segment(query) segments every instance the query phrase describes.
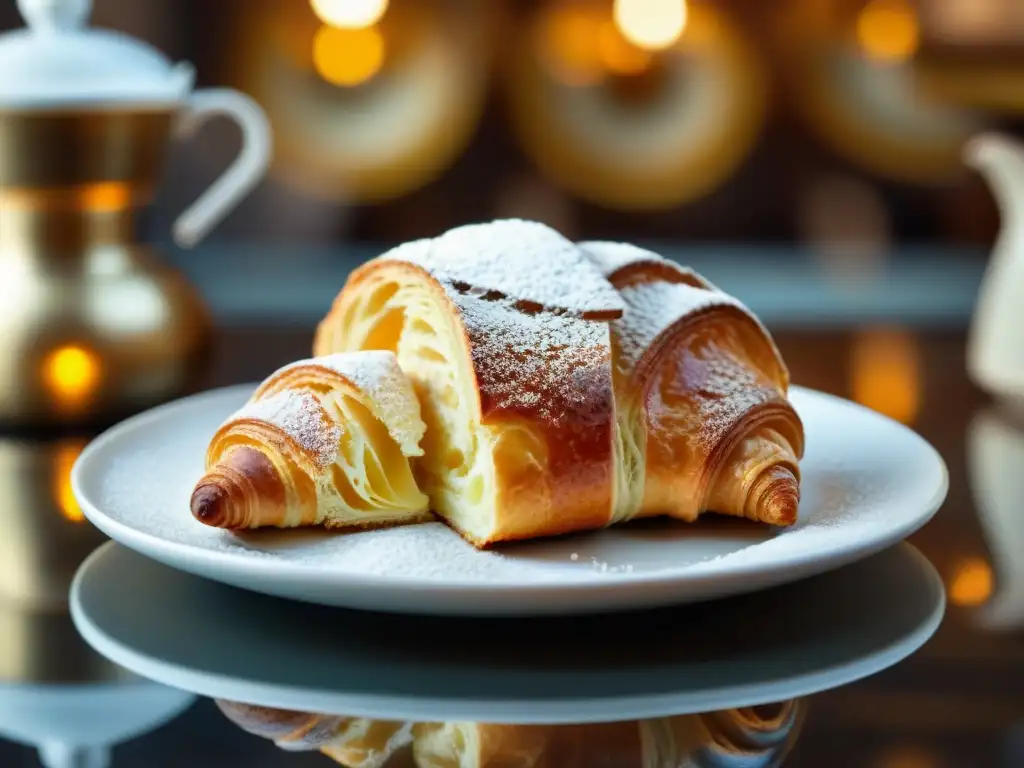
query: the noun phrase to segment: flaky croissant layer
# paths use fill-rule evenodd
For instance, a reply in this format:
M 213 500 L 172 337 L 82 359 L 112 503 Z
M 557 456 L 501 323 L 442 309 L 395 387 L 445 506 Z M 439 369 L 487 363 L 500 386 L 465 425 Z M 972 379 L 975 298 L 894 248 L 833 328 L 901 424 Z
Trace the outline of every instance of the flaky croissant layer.
M 318 525 L 340 528 L 362 528 L 430 520 L 427 497 L 418 488 L 410 460 L 423 453 L 419 445 L 425 430 L 415 394 L 391 353 L 366 352 L 301 361 L 278 370 L 260 385 L 248 403 L 222 425 L 209 445 L 206 460 L 207 471 L 193 490 L 191 505 L 193 517 L 207 525 L 236 530 L 269 527 L 285 528 Z

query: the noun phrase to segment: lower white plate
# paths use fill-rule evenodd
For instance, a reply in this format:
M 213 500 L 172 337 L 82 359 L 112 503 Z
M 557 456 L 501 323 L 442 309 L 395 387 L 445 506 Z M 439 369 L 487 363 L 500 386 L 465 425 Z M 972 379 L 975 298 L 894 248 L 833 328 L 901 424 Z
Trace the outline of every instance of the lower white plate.
M 653 520 L 592 533 L 512 545 L 490 552 L 477 551 L 440 523 L 348 534 L 319 531 L 260 531 L 240 535 L 201 525 L 189 514 L 189 496 L 202 471 L 206 446 L 217 426 L 251 394 L 252 385 L 216 390 L 167 404 L 130 419 L 101 435 L 81 454 L 72 471 L 72 488 L 87 518 L 111 538 L 158 561 L 190 573 L 262 593 L 334 606 L 427 614 L 518 615 L 580 613 L 692 602 L 762 589 L 836 568 L 900 541 L 928 521 L 944 499 L 948 484 L 945 465 L 935 450 L 911 430 L 872 411 L 832 396 L 794 386 L 791 397 L 808 433 L 798 524 L 782 531 L 740 520 L 708 518 L 692 525 Z
M 787 587 L 689 606 L 619 614 L 529 620 L 415 617 L 325 608 L 234 589 L 163 566 L 111 542 L 93 554 L 79 570 L 71 591 L 72 617 L 85 640 L 112 661 L 153 680 L 205 696 L 298 711 L 412 721 L 464 720 L 506 723 L 577 723 L 650 718 L 776 703 L 840 686 L 890 667 L 918 649 L 938 628 L 946 605 L 942 583 L 933 566 L 911 546 L 904 543 L 852 565 Z

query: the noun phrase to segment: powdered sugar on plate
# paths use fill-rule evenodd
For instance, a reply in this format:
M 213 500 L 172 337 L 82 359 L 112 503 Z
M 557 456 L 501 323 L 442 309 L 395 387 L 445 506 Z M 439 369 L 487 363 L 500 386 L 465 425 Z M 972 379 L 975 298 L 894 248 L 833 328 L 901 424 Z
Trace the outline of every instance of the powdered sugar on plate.
M 735 583 L 733 590 L 745 591 L 823 570 L 898 541 L 928 520 L 945 493 L 945 467 L 932 449 L 909 430 L 848 402 L 795 387 L 791 398 L 807 429 L 800 515 L 797 525 L 778 531 L 744 521 L 708 519 L 693 525 L 653 521 L 573 536 L 507 546 L 493 552 L 478 552 L 441 523 L 348 534 L 295 530 L 238 535 L 204 526 L 189 515 L 188 498 L 200 474 L 206 444 L 224 417 L 245 402 L 253 388 L 233 387 L 175 403 L 115 429 L 88 448 L 79 462 L 74 479 L 76 495 L 89 518 L 112 537 L 159 560 L 215 579 L 234 572 L 234 582 L 261 591 L 304 599 L 310 590 L 329 603 L 332 589 L 378 589 L 391 606 L 402 602 L 403 590 L 422 587 L 407 603 L 423 606 L 425 600 L 453 600 L 460 590 L 561 589 L 595 583 L 604 591 L 639 581 L 640 592 L 670 583 L 675 600 L 695 599 L 716 584 Z

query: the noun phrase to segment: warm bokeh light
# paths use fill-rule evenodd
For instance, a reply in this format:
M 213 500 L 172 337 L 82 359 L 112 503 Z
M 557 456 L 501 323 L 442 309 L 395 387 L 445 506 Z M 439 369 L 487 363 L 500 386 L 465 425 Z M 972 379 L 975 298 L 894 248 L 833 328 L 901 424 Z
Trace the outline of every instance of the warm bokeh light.
M 66 406 L 72 407 L 86 401 L 95 391 L 101 376 L 101 364 L 94 352 L 77 345 L 65 345 L 51 351 L 44 360 L 42 369 L 44 382 L 56 401 Z
M 86 445 L 83 441 L 73 440 L 66 440 L 58 443 L 52 455 L 53 464 L 51 477 L 53 498 L 63 517 L 72 522 L 80 522 L 85 519 L 81 509 L 72 492 L 71 482 L 70 478 L 72 467 Z
M 603 73 L 599 43 L 602 26 L 608 18 L 595 7 L 574 5 L 553 5 L 544 10 L 538 26 L 540 55 L 555 78 L 569 85 L 587 85 L 599 81 Z
M 324 80 L 337 86 L 354 87 L 370 81 L 381 69 L 385 59 L 385 42 L 382 34 L 376 27 L 353 29 L 324 25 L 318 30 L 314 42 L 313 57 L 316 70 Z
M 388 8 L 389 4 L 388 0 L 311 0 L 311 5 L 316 15 L 327 25 L 343 28 L 362 29 L 374 26 L 382 19 Z
M 992 594 L 993 588 L 993 571 L 988 562 L 981 558 L 973 557 L 966 560 L 959 564 L 952 577 L 949 587 L 949 597 L 954 604 L 960 606 L 976 606 L 984 604 Z
M 851 386 L 853 399 L 859 403 L 905 424 L 912 424 L 918 413 L 920 405 L 921 379 L 920 351 L 916 339 L 911 333 L 898 329 L 876 329 L 859 333 L 853 340 L 851 367 Z
M 858 43 L 865 56 L 873 60 L 883 62 L 902 62 L 913 56 L 919 45 L 920 32 L 918 20 L 914 9 L 907 0 L 871 0 L 858 15 L 856 26 Z
M 664 50 L 674 45 L 681 37 L 685 29 L 687 20 L 687 8 L 685 0 L 614 0 L 614 20 L 623 34 L 629 41 L 642 48 L 649 50 Z
M 914 745 L 906 745 L 888 749 L 876 760 L 872 763 L 871 768 L 940 768 L 941 764 L 934 753 L 927 748 Z
M 601 61 L 603 65 L 608 71 L 620 75 L 639 75 L 648 69 L 652 61 L 652 53 L 638 47 L 625 38 L 617 26 L 612 21 L 607 21 L 602 26 L 600 35 L 598 39 L 598 48 Z

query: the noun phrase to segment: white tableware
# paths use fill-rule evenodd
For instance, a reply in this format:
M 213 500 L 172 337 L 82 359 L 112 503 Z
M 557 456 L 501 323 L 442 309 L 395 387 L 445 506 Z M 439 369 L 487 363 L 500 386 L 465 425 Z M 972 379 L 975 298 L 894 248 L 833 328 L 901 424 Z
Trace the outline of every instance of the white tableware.
M 1018 410 L 1024 407 L 1024 307 L 1019 298 L 1019 288 L 1024 280 L 1024 144 L 1001 134 L 982 134 L 973 139 L 965 148 L 965 160 L 982 174 L 997 202 L 1001 218 L 1001 229 L 993 249 L 977 300 L 968 341 L 967 369 L 974 382 L 993 396 L 1007 401 Z
M 779 702 L 839 686 L 887 668 L 917 650 L 939 626 L 946 601 L 936 569 L 906 543 L 847 567 L 783 588 L 684 607 L 603 616 L 542 618 L 532 620 L 413 617 L 326 608 L 239 591 L 164 566 L 111 542 L 84 562 L 72 587 L 72 616 L 81 635 L 99 652 L 140 675 L 205 696 L 270 707 L 394 720 L 464 720 L 512 723 L 578 723 L 658 717 Z
M 200 394 L 142 413 L 107 432 L 86 448 L 72 471 L 72 489 L 86 516 L 109 537 L 162 563 L 207 578 L 267 594 L 335 606 L 427 614 L 520 615 L 579 613 L 691 602 L 762 589 L 839 567 L 900 541 L 928 521 L 946 496 L 947 470 L 936 451 L 911 430 L 851 402 L 798 387 L 792 390 L 792 401 L 806 424 L 807 452 L 802 464 L 802 499 L 798 524 L 782 532 L 743 520 L 709 520 L 693 525 L 654 521 L 585 534 L 512 545 L 490 552 L 477 551 L 440 523 L 349 534 L 294 530 L 238 534 L 202 526 L 189 513 L 189 496 L 202 471 L 206 446 L 217 426 L 248 397 L 254 387 L 243 385 Z

